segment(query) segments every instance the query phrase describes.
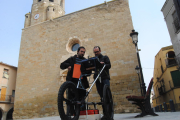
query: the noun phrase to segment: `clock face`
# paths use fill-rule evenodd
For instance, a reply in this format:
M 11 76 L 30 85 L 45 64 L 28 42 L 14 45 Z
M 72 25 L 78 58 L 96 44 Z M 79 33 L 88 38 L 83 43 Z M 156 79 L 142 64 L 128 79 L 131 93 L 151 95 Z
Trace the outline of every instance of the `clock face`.
M 39 14 L 36 14 L 34 17 L 34 19 L 38 19 L 39 18 Z

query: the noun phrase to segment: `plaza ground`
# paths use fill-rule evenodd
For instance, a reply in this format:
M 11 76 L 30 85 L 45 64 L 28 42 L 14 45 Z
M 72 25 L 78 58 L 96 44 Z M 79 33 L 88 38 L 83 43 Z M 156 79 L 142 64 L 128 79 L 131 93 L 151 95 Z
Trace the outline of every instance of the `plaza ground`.
M 114 120 L 180 120 L 180 112 L 158 112 L 156 113 L 160 116 L 147 116 L 140 118 L 134 118 L 135 116 L 139 114 L 140 113 L 135 113 L 119 114 L 115 114 L 114 116 Z M 22 119 L 25 120 L 61 120 L 59 116 L 55 116 L 53 117 L 38 118 L 30 119 Z

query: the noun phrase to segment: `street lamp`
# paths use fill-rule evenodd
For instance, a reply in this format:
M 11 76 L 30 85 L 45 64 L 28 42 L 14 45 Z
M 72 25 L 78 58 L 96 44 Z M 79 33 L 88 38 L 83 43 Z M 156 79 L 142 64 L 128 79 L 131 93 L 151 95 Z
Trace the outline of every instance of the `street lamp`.
M 135 69 L 137 73 L 138 75 L 140 73 L 140 69 L 137 65 Z
M 135 30 L 132 30 L 132 34 L 131 32 L 130 35 L 132 38 L 133 44 L 135 44 L 137 55 L 139 66 L 141 77 L 141 83 L 139 83 L 143 86 L 141 87 L 143 90 L 143 96 L 145 96 L 146 92 L 146 87 L 144 81 L 144 77 L 143 76 L 141 64 L 139 54 L 137 43 L 138 43 L 138 32 L 135 32 Z
M 137 65 L 135 69 L 138 75 L 140 86 L 141 94 L 143 97 L 143 90 L 141 84 L 139 73 L 140 73 L 140 69 Z

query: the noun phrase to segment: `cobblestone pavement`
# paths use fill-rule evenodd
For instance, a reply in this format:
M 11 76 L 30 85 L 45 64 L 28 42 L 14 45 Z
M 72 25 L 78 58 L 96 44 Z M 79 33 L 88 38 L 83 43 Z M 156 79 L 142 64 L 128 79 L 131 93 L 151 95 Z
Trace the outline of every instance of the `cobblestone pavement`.
M 134 118 L 134 116 L 135 116 L 139 113 L 135 113 L 121 114 L 115 114 L 114 116 L 114 120 L 180 120 L 180 112 L 158 112 L 157 114 L 160 116 L 154 116 L 156 117 L 152 116 L 146 116 L 142 118 Z M 61 120 L 59 116 L 55 116 L 53 117 L 38 118 L 30 119 L 22 119 L 25 120 Z

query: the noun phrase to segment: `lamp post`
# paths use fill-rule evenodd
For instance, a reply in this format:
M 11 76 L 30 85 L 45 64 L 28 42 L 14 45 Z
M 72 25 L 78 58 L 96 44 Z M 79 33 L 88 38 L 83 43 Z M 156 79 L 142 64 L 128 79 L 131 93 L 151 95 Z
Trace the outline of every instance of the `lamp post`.
M 138 75 L 140 86 L 141 94 L 143 97 L 143 92 L 140 79 L 139 72 L 140 74 L 140 69 L 137 65 L 135 69 Z
M 138 32 L 135 32 L 135 30 L 132 30 L 132 34 L 131 32 L 130 35 L 132 38 L 133 44 L 135 44 L 137 55 L 137 57 L 139 65 L 140 73 L 141 77 L 141 81 L 140 85 L 143 91 L 143 96 L 145 96 L 146 92 L 146 87 L 144 81 L 144 77 L 143 76 L 141 64 L 139 54 L 137 43 L 138 43 Z

